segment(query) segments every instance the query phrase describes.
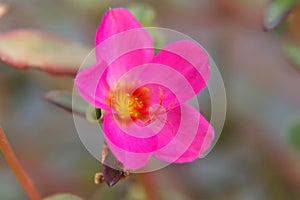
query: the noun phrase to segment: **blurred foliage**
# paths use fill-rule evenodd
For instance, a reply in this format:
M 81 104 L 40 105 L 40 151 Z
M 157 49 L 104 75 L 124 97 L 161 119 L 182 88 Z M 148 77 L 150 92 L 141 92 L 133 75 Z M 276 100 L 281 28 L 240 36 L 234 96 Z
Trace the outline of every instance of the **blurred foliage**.
M 291 126 L 289 127 L 288 134 L 288 138 L 289 142 L 293 147 L 299 151 L 300 151 L 300 120 L 295 121 L 292 125 L 291 123 Z
M 287 17 L 290 12 L 294 7 L 297 1 L 298 0 L 272 0 L 269 4 L 265 12 L 264 17 L 264 21 L 263 19 L 264 24 L 264 28 L 267 30 L 269 30 L 273 29 L 282 23 Z
M 143 187 L 139 184 L 135 183 L 131 183 L 131 184 L 130 188 L 126 191 L 126 199 L 131 200 L 147 200 L 147 196 Z
M 24 29 L 22 30 L 17 30 L 0 34 L 0 57 L 1 61 L 5 62 L 14 67 L 26 69 L 24 68 L 31 68 L 30 67 L 39 69 L 55 74 L 60 74 L 75 75 L 82 61 L 89 52 L 89 49 L 81 45 L 70 42 L 62 38 L 38 31 L 34 30 L 28 30 Z
M 300 1 L 293 10 L 290 15 L 288 19 L 288 29 L 287 29 L 290 34 L 291 39 L 293 39 L 293 42 L 294 40 L 296 44 L 297 42 L 299 46 L 300 42 L 300 25 L 299 27 L 300 21 Z
M 0 2 L 0 18 L 4 15 L 5 15 L 8 9 L 8 5 Z
M 83 200 L 79 197 L 71 194 L 55 194 L 57 195 L 52 195 L 43 199 L 44 200 Z
M 114 199 L 126 199 L 126 197 L 125 195 L 128 188 L 130 184 L 127 182 L 121 182 L 111 188 L 105 187 L 100 188 L 94 195 L 91 199 L 92 200 L 96 200 L 101 199 L 105 200 Z
M 156 16 L 155 9 L 154 11 L 153 7 L 148 4 L 138 3 L 133 3 L 128 6 L 128 8 L 135 17 L 140 21 L 142 25 L 146 27 L 153 26 L 153 23 Z
M 59 91 L 51 91 L 43 95 L 45 99 L 46 100 L 54 105 L 55 105 L 67 111 L 84 117 L 87 110 L 89 106 L 87 102 L 82 99 L 79 95 L 71 95 L 73 94 L 69 92 Z
M 296 64 L 297 67 L 300 68 L 300 48 L 299 46 L 291 45 L 286 45 L 284 49 L 285 52 L 288 58 L 295 64 Z
M 192 199 L 185 194 L 179 191 L 173 190 L 169 190 L 171 191 L 162 192 L 161 196 L 162 198 L 160 199 L 165 200 L 188 200 Z

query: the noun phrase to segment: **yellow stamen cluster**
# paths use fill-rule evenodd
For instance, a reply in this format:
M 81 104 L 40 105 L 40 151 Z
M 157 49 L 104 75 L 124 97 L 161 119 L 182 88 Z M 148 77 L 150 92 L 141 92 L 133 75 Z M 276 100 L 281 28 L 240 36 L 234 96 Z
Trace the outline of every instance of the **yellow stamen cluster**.
M 148 101 L 144 97 L 143 100 L 139 96 L 145 97 L 146 96 L 145 92 L 144 94 L 135 95 L 129 93 L 130 89 L 123 86 L 124 87 L 120 86 L 119 87 L 118 86 L 113 94 L 112 101 L 112 106 L 118 114 L 118 116 L 122 119 L 136 118 L 140 118 L 143 114 L 142 111 L 144 111 L 148 108 L 145 105 L 144 101 Z M 142 92 L 149 91 L 149 89 L 145 87 L 144 87 Z
M 163 92 L 162 88 L 158 87 L 159 97 L 157 104 L 160 105 L 154 110 L 150 103 L 155 104 L 154 102 L 150 102 L 151 100 L 151 93 L 149 88 L 145 86 L 146 87 L 139 87 L 133 91 L 136 82 L 131 82 L 129 87 L 124 81 L 123 84 L 119 84 L 115 91 L 111 93 L 110 104 L 113 109 L 117 112 L 116 115 L 121 121 L 119 121 L 123 124 L 128 122 L 128 120 L 138 120 L 142 121 L 146 125 L 150 123 L 160 115 L 162 111 L 161 107 L 163 102 Z

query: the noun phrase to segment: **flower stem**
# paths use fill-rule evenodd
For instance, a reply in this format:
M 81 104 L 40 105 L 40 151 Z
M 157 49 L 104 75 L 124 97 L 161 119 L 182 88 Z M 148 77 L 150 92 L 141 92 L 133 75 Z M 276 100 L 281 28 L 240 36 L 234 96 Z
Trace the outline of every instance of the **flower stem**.
M 154 174 L 150 173 L 142 173 L 137 175 L 141 184 L 144 187 L 146 195 L 148 200 L 158 200 L 160 199 L 158 194 L 157 192 L 157 188 L 154 186 L 156 185 L 155 181 Z
M 0 124 L 0 149 L 2 152 L 9 166 L 12 170 L 22 186 L 27 194 L 31 200 L 41 200 L 42 198 L 34 184 L 30 177 L 27 174 L 19 162 L 12 148 L 9 143 L 3 130 Z

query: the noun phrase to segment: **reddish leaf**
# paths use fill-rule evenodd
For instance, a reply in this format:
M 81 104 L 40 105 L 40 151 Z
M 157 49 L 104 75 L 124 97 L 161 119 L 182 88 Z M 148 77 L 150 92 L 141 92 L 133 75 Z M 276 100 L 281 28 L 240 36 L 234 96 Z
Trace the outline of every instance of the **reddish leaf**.
M 117 170 L 108 166 L 104 164 L 103 163 L 102 168 L 104 179 L 109 187 L 112 187 L 113 186 L 120 181 L 121 177 L 122 179 L 123 172 L 119 170 Z
M 47 101 L 69 112 L 85 117 L 87 108 L 88 108 L 88 104 L 78 95 L 79 96 L 72 96 L 72 93 L 63 91 L 50 91 L 43 96 Z
M 14 67 L 22 69 L 30 68 L 34 68 L 46 71 L 53 74 L 62 75 L 75 75 L 85 57 L 89 53 L 89 49 L 78 44 L 65 40 L 65 39 L 42 32 L 34 30 L 21 29 L 23 30 L 17 30 L 0 34 L 0 60 Z
M 1 3 L 0 4 L 0 18 L 4 15 L 5 15 L 7 11 L 9 6 L 7 4 Z
M 117 182 L 119 182 L 123 174 L 122 164 L 118 161 L 117 160 L 111 152 L 106 144 L 104 144 L 102 150 L 102 170 L 104 179 L 108 186 L 110 187 L 114 186 Z M 115 169 L 109 166 L 109 165 L 114 164 Z
M 109 149 L 107 145 L 108 144 L 104 144 L 102 148 L 102 162 L 101 160 L 102 166 L 102 173 L 96 173 L 95 176 L 95 183 L 98 184 L 103 183 L 101 182 L 106 182 L 109 187 L 113 186 L 121 180 L 128 177 L 131 174 L 127 171 L 125 171 L 124 172 L 122 163 L 118 161 Z

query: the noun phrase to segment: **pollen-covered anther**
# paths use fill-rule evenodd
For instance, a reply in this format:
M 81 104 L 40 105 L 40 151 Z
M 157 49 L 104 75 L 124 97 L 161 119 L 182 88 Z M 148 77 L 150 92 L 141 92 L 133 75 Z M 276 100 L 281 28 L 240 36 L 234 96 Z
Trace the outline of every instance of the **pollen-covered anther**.
M 112 105 L 116 112 L 117 110 L 118 116 L 122 119 L 127 119 L 131 118 L 136 119 L 141 119 L 141 120 L 145 119 L 146 115 L 148 115 L 148 111 L 147 102 L 149 98 L 149 88 L 145 87 L 138 89 L 136 93 L 132 93 L 132 94 L 129 93 L 127 88 L 120 86 L 122 87 L 117 87 L 117 88 L 112 99 Z

